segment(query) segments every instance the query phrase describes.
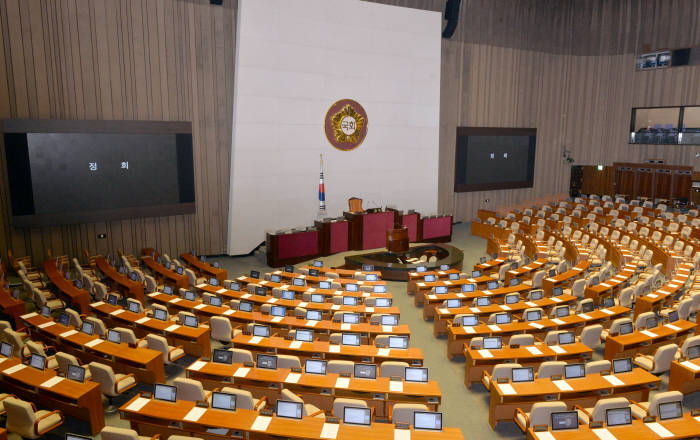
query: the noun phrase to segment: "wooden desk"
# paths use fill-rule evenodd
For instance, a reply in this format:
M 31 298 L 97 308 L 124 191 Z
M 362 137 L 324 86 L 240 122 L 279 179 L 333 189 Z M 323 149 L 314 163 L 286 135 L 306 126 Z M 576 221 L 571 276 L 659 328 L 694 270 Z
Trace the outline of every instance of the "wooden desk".
M 358 270 L 354 269 L 346 269 L 326 267 L 324 266 L 318 267 L 310 265 L 306 265 L 298 268 L 307 270 L 314 269 L 318 270 L 322 274 L 329 273 L 333 273 L 337 274 L 341 278 L 353 278 L 355 274 Z M 381 276 L 381 272 L 376 271 L 372 272 L 362 272 L 365 273 L 377 273 Z
M 167 402 L 155 400 L 149 400 L 137 411 L 128 408 L 141 397 L 136 396 L 120 408 L 120 417 L 129 421 L 132 428 L 137 430 L 140 435 L 160 434 L 165 437 L 173 434 L 190 435 L 207 439 L 218 439 L 222 437 L 205 433 L 206 429 L 212 427 L 229 429 L 229 435 L 255 440 L 275 436 L 285 438 L 322 440 L 321 434 L 325 422 L 324 418 L 308 417 L 298 420 L 272 416 L 267 427 L 264 431 L 253 430 L 253 424 L 260 415 L 257 411 L 238 409 L 234 412 L 208 408 L 196 421 L 186 420 L 185 416 L 195 407 L 195 402 L 179 400 L 175 402 Z M 336 438 L 342 440 L 350 440 L 368 438 L 379 440 L 393 440 L 395 427 L 391 424 L 383 423 L 374 423 L 370 426 L 362 426 L 343 424 L 341 420 Z M 463 440 L 461 430 L 454 428 L 445 428 L 440 432 L 411 430 L 410 438 L 414 440 Z
M 610 360 L 618 357 L 631 356 L 638 353 L 647 354 L 652 354 L 660 346 L 672 343 L 676 343 L 680 346 L 684 339 L 696 332 L 697 324 L 689 321 L 680 320 L 670 324 L 661 325 L 648 331 L 635 331 L 629 334 L 623 335 L 611 336 L 606 339 L 604 353 L 604 358 Z
M 317 227 L 310 227 L 297 231 L 274 233 L 266 233 L 267 264 L 271 267 L 279 267 L 290 264 L 293 264 L 318 257 L 321 250 L 321 234 Z
M 145 348 L 131 348 L 126 343 L 116 344 L 105 341 L 97 343 L 92 341 L 101 340 L 96 336 L 90 336 L 80 332 L 71 327 L 67 327 L 35 313 L 29 313 L 21 318 L 29 325 L 33 339 L 41 340 L 47 344 L 59 347 L 61 351 L 74 355 L 84 363 L 95 361 L 111 366 L 116 373 L 134 373 L 140 382 L 153 383 L 165 381 L 165 375 L 164 364 L 161 352 Z
M 593 299 L 595 304 L 599 304 L 601 299 L 614 294 L 614 291 L 629 280 L 634 275 L 636 268 L 636 266 L 632 264 L 628 264 L 623 267 L 617 275 L 605 281 L 595 285 L 585 287 L 585 297 Z
M 526 265 L 520 266 L 516 269 L 507 270 L 504 283 L 507 286 L 511 279 L 517 278 L 521 280 L 531 278 L 535 272 L 539 270 L 547 263 L 547 259 L 538 259 L 533 261 Z
M 666 282 L 666 284 L 654 292 L 641 296 L 637 300 L 635 304 L 635 317 L 642 313 L 649 311 L 656 311 L 672 300 L 690 276 L 690 270 L 693 266 L 688 264 L 683 264 L 675 274 L 672 279 Z
M 14 299 L 8 290 L 6 290 L 0 283 L 0 308 L 3 313 L 13 318 L 15 326 L 15 329 L 21 329 L 23 326 L 20 316 L 26 313 L 26 307 L 23 301 Z
M 141 257 L 144 264 L 154 273 L 167 280 L 166 284 L 175 286 L 177 288 L 189 288 L 189 282 L 188 278 L 183 272 L 182 276 L 175 271 L 167 268 L 163 265 L 159 263 L 150 256 L 146 255 Z
M 15 394 L 18 398 L 34 402 L 42 407 L 61 410 L 64 414 L 72 416 L 89 423 L 91 434 L 96 435 L 105 425 L 104 413 L 102 407 L 102 395 L 100 386 L 97 382 L 87 381 L 81 383 L 62 378 L 59 382 L 53 385 L 45 383 L 57 376 L 56 371 L 47 369 L 42 371 L 23 365 L 18 358 L 0 358 L 0 387 L 5 392 Z
M 414 294 L 416 287 L 416 282 L 422 282 L 425 275 L 435 275 L 438 280 L 447 280 L 451 274 L 459 274 L 462 272 L 460 270 L 452 268 L 445 271 L 437 271 L 415 272 L 408 272 L 407 287 L 407 293 L 410 295 Z
M 664 421 L 658 423 L 673 434 L 673 436 L 663 438 L 670 439 L 680 439 L 697 438 L 700 434 L 700 422 L 688 413 L 682 418 Z M 610 427 L 604 428 L 616 438 L 620 440 L 643 440 L 660 439 L 661 437 L 645 425 L 642 420 L 633 419 L 632 424 L 623 426 Z M 572 430 L 553 431 L 549 432 L 555 440 L 598 440 L 601 438 L 587 425 L 580 425 L 578 429 Z M 527 440 L 539 440 L 538 434 L 531 427 L 527 432 Z
M 363 212 L 359 213 L 343 212 L 344 216 L 349 222 L 349 248 L 352 250 L 360 250 L 380 248 L 385 248 L 385 231 L 394 227 L 396 211 L 381 211 L 379 212 Z
M 255 337 L 251 335 L 239 334 L 232 339 L 233 346 L 237 348 L 244 348 L 257 353 L 266 353 L 289 354 L 298 356 L 302 362 L 312 358 L 351 360 L 355 362 L 371 362 L 380 363 L 387 360 L 405 361 L 414 366 L 421 366 L 423 362 L 423 356 L 420 349 L 411 347 L 405 350 L 399 349 L 379 348 L 372 345 L 351 346 L 333 345 L 326 341 L 303 342 L 287 340 L 283 338 L 272 336 L 268 338 Z
M 59 291 L 59 295 L 67 299 L 71 303 L 78 306 L 81 314 L 87 314 L 89 309 L 89 304 L 91 299 L 90 294 L 87 290 L 77 288 L 72 281 L 66 280 L 63 274 L 58 269 L 54 259 L 50 259 L 44 262 L 44 270 L 49 279 L 58 290 Z
M 680 391 L 684 394 L 688 394 L 700 390 L 700 359 L 697 358 L 692 360 L 674 360 L 671 364 L 668 386 L 668 391 Z
M 170 321 L 163 321 L 149 317 L 144 313 L 134 313 L 120 306 L 115 306 L 101 301 L 90 304 L 90 308 L 101 318 L 107 327 L 123 327 L 132 328 L 137 337 L 141 338 L 151 334 L 157 334 L 165 337 L 171 345 L 181 345 L 186 353 L 193 356 L 211 356 L 210 327 L 201 324 L 196 328 L 180 325 Z
M 474 297 L 481 296 L 487 296 L 498 297 L 510 293 L 527 291 L 532 288 L 523 284 L 516 286 L 511 286 L 501 287 L 488 291 L 484 289 L 489 281 L 496 281 L 488 276 L 482 275 L 481 277 L 475 278 L 469 278 L 450 281 L 450 280 L 437 281 L 433 282 L 420 282 L 416 283 L 416 290 L 414 293 L 414 303 L 417 307 L 425 303 L 425 298 L 434 287 L 443 286 L 447 287 L 448 291 L 457 292 L 461 292 L 462 285 L 469 284 L 475 284 L 478 289 L 480 284 L 482 288 L 473 293 L 465 293 Z
M 522 346 L 518 348 L 511 348 L 506 346 L 497 350 L 473 350 L 465 345 L 464 352 L 466 360 L 465 367 L 465 384 L 469 389 L 473 383 L 480 382 L 484 371 L 492 372 L 494 366 L 507 361 L 521 364 L 523 367 L 530 366 L 538 366 L 541 362 L 553 360 L 580 361 L 590 360 L 592 356 L 592 349 L 582 343 L 578 342 L 573 344 L 550 346 L 543 344 L 538 344 L 531 346 Z
M 324 375 L 300 373 L 293 373 L 288 369 L 273 370 L 260 368 L 248 368 L 240 364 L 228 365 L 200 360 L 190 365 L 186 371 L 188 378 L 199 380 L 207 390 L 225 387 L 242 388 L 252 392 L 256 399 L 266 395 L 269 402 L 273 402 L 280 398 L 282 389 L 288 389 L 301 397 L 307 403 L 311 403 L 330 414 L 335 398 L 341 397 L 365 400 L 375 411 L 377 417 L 389 417 L 394 403 L 419 403 L 427 405 L 431 411 L 438 411 L 441 400 L 441 394 L 437 382 L 431 381 L 424 383 L 397 381 L 392 381 L 387 377 L 378 377 L 374 379 L 366 379 L 348 378 L 349 383 L 345 385 L 346 380 L 337 374 L 331 373 Z
M 196 274 L 205 274 L 209 278 L 213 277 L 217 279 L 222 286 L 224 281 L 227 277 L 227 271 L 222 268 L 216 268 L 211 264 L 200 260 L 195 256 L 190 253 L 184 253 L 179 256 L 190 267 L 194 269 Z
M 140 301 L 145 305 L 144 288 L 143 284 L 131 280 L 126 276 L 122 274 L 109 264 L 109 262 L 103 257 L 97 257 L 95 261 L 98 268 L 104 275 L 117 285 L 120 290 L 124 291 L 127 295 Z
M 658 388 L 661 382 L 660 378 L 640 368 L 635 368 L 630 372 L 605 376 L 598 374 L 591 374 L 581 378 L 558 380 L 554 381 L 549 378 L 536 379 L 532 382 L 508 383 L 516 393 L 512 395 L 509 387 L 502 388 L 502 384 L 496 384 L 490 388 L 489 423 L 494 430 L 499 421 L 512 421 L 516 407 L 528 413 L 534 403 L 545 401 L 564 401 L 569 408 L 576 404 L 585 408 L 594 406 L 596 401 L 603 397 L 624 397 L 640 402 L 648 401 L 649 391 Z M 605 378 L 610 378 L 614 377 L 623 382 L 623 385 L 614 385 Z

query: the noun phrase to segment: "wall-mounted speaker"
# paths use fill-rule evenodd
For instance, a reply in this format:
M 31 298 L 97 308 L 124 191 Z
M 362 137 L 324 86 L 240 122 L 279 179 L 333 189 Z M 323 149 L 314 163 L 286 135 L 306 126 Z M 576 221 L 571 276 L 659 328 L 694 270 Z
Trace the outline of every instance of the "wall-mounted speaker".
M 447 0 L 445 8 L 445 19 L 448 23 L 442 33 L 442 37 L 447 39 L 451 38 L 455 31 L 458 23 L 461 0 Z
M 223 4 L 223 0 L 210 0 L 210 4 L 215 5 L 221 5 Z

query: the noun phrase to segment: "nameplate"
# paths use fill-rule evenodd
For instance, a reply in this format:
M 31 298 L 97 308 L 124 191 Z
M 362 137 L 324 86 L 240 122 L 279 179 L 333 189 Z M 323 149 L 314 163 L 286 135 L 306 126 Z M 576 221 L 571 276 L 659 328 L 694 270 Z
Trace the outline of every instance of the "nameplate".
M 556 303 L 559 303 L 563 301 L 560 298 L 556 297 L 552 297 L 551 300 Z
M 300 302 L 298 305 L 298 307 L 305 308 L 308 304 L 308 302 Z
M 198 371 L 207 364 L 205 363 L 207 362 L 202 361 L 196 361 L 187 368 L 194 371 Z
M 338 345 L 329 345 L 329 349 L 328 352 L 331 353 L 339 353 L 340 351 L 340 346 Z
M 459 292 L 455 294 L 457 295 L 456 296 L 459 298 L 465 298 L 465 295 L 463 293 Z
M 49 327 L 55 324 L 53 321 L 48 321 L 50 322 L 46 322 L 39 325 L 37 327 L 41 329 L 48 327 Z
M 469 326 L 467 327 L 462 327 L 465 333 L 472 334 L 476 333 L 475 332 L 475 329 L 473 327 Z
M 135 324 L 142 324 L 147 322 L 151 319 L 148 317 L 143 317 L 133 322 L 137 323 Z
M 550 431 L 543 431 L 539 432 L 533 432 L 534 435 L 537 440 L 556 440 L 556 439 L 552 434 Z
M 264 416 L 258 416 L 253 423 L 249 429 L 249 430 L 256 431 L 267 431 L 269 425 L 272 419 L 272 417 Z
M 403 382 L 401 381 L 390 380 L 389 385 L 390 383 L 390 392 L 402 393 L 403 391 Z
M 174 304 L 178 303 L 183 300 L 180 298 L 174 298 L 170 300 L 167 302 Z
M 252 344 L 257 344 L 261 342 L 263 338 L 260 336 L 252 336 L 249 340 L 248 342 Z
M 529 347 L 525 347 L 527 351 L 531 353 L 533 355 L 541 355 L 542 353 L 543 352 L 536 347 L 532 346 L 527 346 Z
M 448 314 L 450 313 L 448 309 L 442 308 L 438 308 L 437 310 L 439 314 Z
M 510 311 L 512 309 L 507 305 L 501 305 L 499 306 L 502 310 L 506 311 Z
M 24 320 L 32 318 L 36 316 L 38 316 L 38 314 L 34 312 L 30 313 L 24 315 L 21 315 L 20 318 Z
M 489 330 L 496 332 L 501 331 L 501 328 L 497 325 L 488 325 Z
M 640 332 L 640 333 L 652 338 L 654 338 L 658 336 L 654 333 L 648 330 L 644 330 Z
M 614 375 L 604 375 L 600 377 L 602 377 L 606 380 L 611 384 L 615 386 L 621 386 L 625 383 Z
M 235 313 L 237 311 L 233 309 L 229 309 L 225 311 L 224 310 L 223 315 L 229 316 Z
M 59 336 L 63 338 L 66 338 L 78 333 L 78 331 L 74 330 L 70 330 L 60 334 Z
M 302 345 L 302 341 L 291 341 L 289 347 L 289 348 L 293 349 L 297 349 L 301 348 Z
M 540 329 L 544 327 L 544 326 L 538 323 L 534 322 L 531 322 L 530 321 L 529 326 L 533 327 L 537 329 Z
M 91 348 L 100 344 L 105 341 L 98 338 L 96 339 L 94 339 L 84 344 L 85 347 L 87 347 Z
M 617 438 L 610 432 L 605 428 L 600 428 L 598 429 L 592 429 L 591 432 L 592 432 L 601 440 L 617 440 Z
M 340 310 L 341 306 L 336 304 L 335 304 L 330 308 L 333 310 Z
M 250 293 L 246 293 L 241 296 L 242 299 L 247 299 L 251 297 L 252 295 Z
M 216 293 L 221 294 L 227 292 L 227 289 L 225 288 L 221 288 L 219 289 L 214 293 Z
M 338 376 L 335 386 L 335 388 L 340 388 L 345 389 L 349 387 L 350 379 L 351 378 L 339 377 Z
M 558 318 L 554 318 L 556 319 L 552 319 L 552 323 L 553 322 L 558 325 L 562 325 L 566 323 L 562 320 Z
M 498 386 L 501 391 L 504 395 L 515 395 L 516 393 L 515 389 L 513 388 L 511 384 L 498 384 Z
M 700 371 L 700 366 L 697 365 L 690 361 L 683 361 L 685 362 L 681 362 L 681 365 L 690 369 L 696 372 L 699 371 Z
M 289 375 L 285 378 L 284 382 L 287 383 L 295 384 L 298 383 L 299 379 L 301 378 L 301 374 L 299 373 L 289 373 Z
M 365 307 L 365 313 L 374 313 L 375 308 L 373 307 Z
M 558 390 L 565 391 L 571 391 L 574 389 L 564 380 L 553 380 L 552 383 L 560 389 Z
M 156 292 L 158 291 L 154 292 L 148 294 L 146 295 L 152 298 L 159 296 L 162 293 L 161 292 Z
M 493 354 L 487 349 L 479 349 L 481 350 L 477 350 L 478 354 L 483 358 L 492 358 L 493 356 Z
M 614 312 L 608 309 L 600 309 L 600 313 L 601 312 L 608 315 L 613 315 L 614 313 Z
M 137 412 L 141 410 L 150 400 L 150 399 L 139 397 L 128 406 L 125 409 L 128 411 L 132 411 Z
M 278 323 L 282 321 L 283 319 L 284 318 L 280 316 L 276 316 L 271 319 L 272 324 L 273 323 Z
M 654 422 L 652 423 L 645 423 L 644 425 L 650 429 L 655 433 L 661 437 L 664 438 L 672 437 L 675 435 L 659 423 L 658 422 Z
M 489 290 L 483 290 L 482 292 L 486 295 L 488 296 L 493 294 L 494 293 Z
M 529 301 L 525 303 L 528 307 L 536 307 L 537 305 L 537 304 L 531 301 Z
M 568 352 L 563 348 L 563 347 L 556 345 L 548 347 L 557 354 L 563 354 Z
M 194 422 L 198 421 L 207 410 L 207 408 L 197 407 L 193 407 L 183 418 L 183 420 L 187 421 Z
M 682 330 L 682 329 L 672 324 L 667 324 L 664 326 L 672 330 L 677 332 Z
M 659 295 L 657 295 L 653 293 L 649 293 L 648 295 L 647 293 L 647 297 L 654 299 L 659 297 L 657 296 Z
M 387 333 L 392 332 L 393 330 L 393 326 L 385 325 L 383 325 L 382 328 L 382 332 Z
M 40 384 L 40 387 L 47 388 L 51 388 L 55 385 L 63 381 L 65 379 L 62 377 L 56 376 Z
M 14 366 L 7 369 L 2 372 L 5 374 L 10 375 L 23 369 L 26 368 L 26 365 L 22 364 L 18 364 Z
M 99 307 L 105 304 L 103 301 L 100 301 L 96 302 L 90 305 L 93 307 Z
M 333 440 L 337 438 L 337 436 L 340 425 L 339 423 L 324 423 L 320 434 L 320 438 L 325 439 L 329 439 Z
M 379 348 L 377 352 L 377 356 L 384 357 L 388 357 L 390 354 L 390 349 L 386 348 Z
M 470 307 L 470 311 L 473 313 L 480 313 L 480 309 L 476 307 Z
M 118 309 L 108 313 L 112 316 L 115 316 L 120 315 L 120 314 L 125 312 L 125 310 L 123 309 Z
M 195 287 L 199 289 L 201 289 L 207 287 L 208 284 L 206 283 L 202 283 L 195 286 Z
M 589 315 L 585 314 L 579 314 L 578 316 L 583 319 L 585 320 L 589 320 L 592 319 Z
M 200 303 L 193 307 L 193 309 L 198 310 L 200 310 L 206 307 L 206 304 Z
M 309 327 L 315 327 L 318 323 L 320 321 L 308 320 L 305 325 Z
M 250 370 L 250 368 L 246 367 L 240 367 L 234 372 L 233 376 L 242 378 L 246 377 Z
M 361 296 L 364 298 L 367 298 L 371 296 L 372 295 L 368 292 L 362 292 Z

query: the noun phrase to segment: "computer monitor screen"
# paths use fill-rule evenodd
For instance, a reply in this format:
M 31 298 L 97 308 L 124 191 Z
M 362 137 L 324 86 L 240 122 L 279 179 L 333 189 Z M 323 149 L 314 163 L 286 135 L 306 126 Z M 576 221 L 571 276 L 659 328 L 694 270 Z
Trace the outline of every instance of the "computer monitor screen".
M 700 357 L 700 345 L 696 345 L 688 347 L 686 351 L 687 359 L 695 359 L 699 357 Z
M 366 408 L 352 407 L 346 406 L 344 408 L 343 419 L 343 423 L 349 424 L 364 425 L 369 426 L 371 423 L 371 412 L 370 408 Z
M 462 292 L 467 293 L 476 291 L 475 290 L 475 284 L 465 284 L 463 285 L 462 286 Z
M 69 324 L 70 319 L 68 315 L 65 313 L 61 313 L 61 314 L 59 317 L 59 323 L 64 326 L 68 326 Z
M 553 412 L 551 415 L 551 424 L 552 430 L 559 430 L 574 429 L 578 428 L 578 415 L 577 411 L 566 411 L 562 412 Z
M 557 296 L 559 296 L 563 295 L 563 288 L 561 287 L 554 287 L 552 291 L 552 295 L 556 297 Z
M 414 429 L 433 430 L 442 430 L 442 413 L 438 412 L 431 412 L 415 411 L 413 416 L 414 422 Z
M 512 262 L 510 266 L 510 270 L 514 270 L 518 269 L 519 265 L 519 263 L 517 262 Z
M 225 349 L 214 349 L 212 355 L 212 361 L 216 363 L 225 364 L 232 364 L 233 352 Z
M 665 420 L 679 418 L 683 416 L 683 412 L 682 405 L 681 401 L 675 401 L 671 402 L 659 403 L 658 408 L 659 420 Z
M 593 302 L 586 302 L 582 304 L 581 308 L 581 312 L 584 313 L 588 313 L 593 311 L 594 310 L 594 306 Z
M 505 304 L 514 304 L 520 301 L 520 296 L 517 294 L 511 294 L 505 296 Z
M 435 289 L 435 294 L 446 294 L 448 293 L 448 289 L 447 286 L 436 286 Z
M 439 266 L 439 270 L 444 271 L 445 271 L 449 270 L 450 266 L 447 264 L 442 264 Z
M 260 273 L 259 271 L 251 270 L 250 273 L 250 278 L 259 279 L 260 277 Z
M 548 275 L 549 277 L 553 277 L 556 276 L 556 269 L 551 269 L 550 271 L 549 269 Z
M 511 315 L 508 313 L 499 313 L 497 314 L 496 315 L 496 324 L 507 324 L 511 323 Z
M 428 269 L 424 266 L 417 266 L 416 268 L 416 272 L 421 273 L 428 271 L 426 270 Z
M 323 303 L 324 301 L 324 296 L 320 294 L 312 294 L 310 300 L 311 298 L 311 302 L 316 303 Z
M 388 344 L 390 349 L 407 349 L 408 347 L 408 337 L 406 336 L 389 336 L 389 342 Z
M 1 344 L 0 342 L 0 355 L 1 355 L 7 358 L 12 357 L 13 350 L 13 346 L 10 344 L 6 342 L 2 342 Z
M 667 316 L 669 324 L 670 323 L 674 323 L 672 322 L 678 321 L 679 317 L 678 312 L 675 310 L 673 310 L 669 312 Z
M 83 285 L 81 280 L 75 280 L 74 282 L 74 286 L 78 289 L 82 289 Z
M 471 276 L 473 278 L 477 278 L 481 276 L 481 271 L 477 270 L 473 270 L 475 271 L 472 271 Z
M 534 380 L 533 367 L 527 367 L 525 368 L 514 368 L 511 370 L 512 374 L 512 382 L 529 382 Z
M 256 286 L 254 289 L 254 294 L 258 296 L 266 296 L 267 294 L 267 290 L 265 287 L 261 286 Z
M 570 314 L 570 310 L 568 307 L 564 306 L 562 307 L 558 307 L 556 310 L 556 316 L 560 318 L 563 317 L 569 316 Z
M 529 321 L 536 321 L 541 319 L 542 313 L 540 310 L 532 310 L 527 312 L 526 316 L 526 320 Z
M 30 362 L 30 366 L 39 370 L 43 371 L 45 367 L 46 359 L 45 357 L 34 353 L 31 354 Z
M 627 425 L 632 423 L 631 408 L 627 407 L 625 408 L 612 408 L 606 410 L 606 426 L 614 426 Z
M 177 266 L 175 270 L 177 274 L 182 275 L 183 275 L 184 271 L 184 268 L 180 266 Z
M 345 312 L 344 314 L 343 312 L 343 323 L 350 324 L 358 324 L 360 319 L 360 315 L 356 313 L 349 313 Z
M 385 285 L 374 285 L 373 288 L 373 293 L 386 293 L 387 291 L 387 286 Z
M 270 281 L 275 283 L 279 283 L 281 281 L 281 277 L 280 276 L 276 274 L 272 274 L 271 276 L 270 274 Z
M 483 342 L 483 348 L 486 349 L 500 349 L 502 346 L 502 341 L 501 337 L 484 337 Z
M 116 305 L 117 303 L 117 296 L 113 294 L 109 294 L 107 298 L 107 302 L 111 305 Z
M 619 334 L 622 335 L 628 334 L 633 332 L 633 324 L 630 322 L 626 322 L 619 325 Z
M 314 260 L 313 265 L 315 267 L 323 267 L 323 262 L 320 260 Z
M 374 271 L 374 265 L 366 264 L 362 264 L 361 270 L 364 272 L 369 272 Z
M 354 283 L 348 283 L 350 284 L 346 284 L 346 290 L 350 292 L 357 292 L 358 290 L 358 285 Z
M 543 291 L 541 290 L 532 290 L 530 294 L 530 299 L 534 301 L 541 300 L 543 297 Z
M 399 320 L 398 315 L 382 315 L 381 318 L 381 325 L 386 326 L 397 326 Z
M 316 310 L 307 310 L 306 317 L 307 320 L 319 321 L 322 320 L 322 311 Z
M 253 326 L 253 336 L 269 337 L 270 335 L 270 328 L 269 326 L 261 325 L 257 325 L 257 324 Z
M 273 316 L 283 317 L 286 316 L 286 308 L 283 306 L 275 306 L 273 305 L 270 310 L 270 314 Z
M 344 345 L 359 346 L 360 344 L 360 335 L 356 333 L 343 333 L 341 339 L 341 344 Z
M 20 294 L 19 289 L 13 289 L 11 294 L 12 296 L 15 300 L 19 300 L 19 296 Z
M 343 305 L 350 306 L 356 306 L 358 302 L 358 298 L 357 297 L 347 296 L 343 296 L 342 299 Z
M 164 384 L 158 384 L 158 383 L 154 385 L 154 391 L 153 395 L 155 399 L 160 400 L 171 402 L 176 402 L 176 387 Z
M 92 335 L 94 331 L 94 324 L 90 322 L 84 321 L 83 323 L 82 321 L 81 332 L 82 332 L 88 335 Z
M 287 265 L 284 267 L 284 271 L 287 273 L 293 273 L 294 271 L 294 266 L 292 265 Z
M 451 281 L 455 281 L 460 279 L 460 274 L 458 273 L 451 273 L 448 275 L 448 279 Z
M 305 286 L 305 280 L 301 278 L 294 278 L 292 281 L 293 285 L 296 286 Z
M 448 299 L 447 302 L 447 308 L 457 308 L 461 307 L 461 300 L 459 299 Z
M 327 361 L 319 360 L 307 359 L 305 362 L 305 372 L 312 374 L 317 374 L 326 375 Z
M 50 315 L 51 310 L 50 309 L 48 306 L 44 305 L 41 309 L 41 315 L 48 318 Z
M 404 376 L 406 381 L 411 382 L 428 382 L 428 368 L 420 367 L 405 367 L 405 372 Z
M 282 299 L 287 300 L 293 301 L 295 299 L 295 295 L 293 291 L 292 291 L 285 290 L 281 292 L 281 295 Z
M 120 332 L 115 330 L 109 329 L 107 333 L 107 340 L 114 343 L 119 344 L 121 343 L 121 334 Z
M 476 305 L 481 307 L 490 305 L 491 302 L 489 297 L 478 297 L 476 301 Z
M 435 282 L 436 280 L 436 276 L 433 274 L 428 274 L 424 276 L 424 282 Z
M 320 289 L 324 289 L 326 290 L 331 288 L 331 282 L 329 281 L 320 281 L 319 283 L 319 287 Z
M 127 305 L 128 311 L 132 312 L 133 313 L 140 313 L 141 309 L 141 304 L 135 301 L 127 301 Z
M 479 324 L 478 317 L 475 315 L 467 315 L 462 317 L 462 325 L 465 326 L 471 327 L 472 326 L 476 326 Z
M 357 378 L 372 379 L 376 379 L 376 372 L 377 368 L 376 364 L 366 364 L 356 363 L 354 366 L 354 377 Z
M 295 402 L 280 400 L 278 400 L 276 406 L 276 415 L 280 417 L 296 419 L 302 419 L 303 403 L 299 402 Z
M 154 318 L 162 321 L 166 321 L 168 318 L 167 310 L 159 308 L 154 308 L 153 311 L 153 316 Z
M 239 304 L 239 310 L 245 312 L 252 312 L 253 308 L 253 304 L 250 302 L 241 301 Z
M 164 265 L 169 271 L 171 268 L 171 262 L 166 261 Z
M 377 274 L 366 274 L 365 277 L 365 281 L 377 281 L 378 279 L 378 278 Z
M 236 282 L 234 282 L 229 285 L 229 290 L 236 291 L 240 291 L 240 283 Z
M 313 330 L 307 329 L 297 329 L 295 333 L 295 340 L 299 341 L 308 342 L 312 342 L 314 337 L 314 334 Z
M 211 296 L 210 295 L 209 300 L 210 305 L 214 306 L 219 307 L 222 305 L 222 299 L 219 297 L 215 296 Z
M 314 277 L 318 277 L 320 274 L 319 270 L 317 269 L 309 269 L 309 276 Z
M 257 368 L 270 369 L 277 369 L 277 356 L 271 355 L 257 354 L 256 360 L 256 364 Z
M 197 316 L 189 315 L 185 315 L 184 320 L 184 325 L 190 327 L 197 328 L 199 325 Z
M 166 294 L 171 295 L 173 294 L 173 290 L 171 286 L 164 286 L 163 288 L 163 292 Z
M 375 301 L 375 307 L 379 307 L 384 308 L 390 307 L 392 303 L 390 298 L 376 298 Z
M 612 361 L 613 365 L 613 371 L 615 374 L 627 372 L 632 371 L 632 358 L 621 358 L 619 359 L 615 359 Z
M 651 317 L 647 319 L 645 324 L 647 329 L 649 329 L 654 328 L 658 326 L 658 319 L 655 317 Z
M 66 376 L 67 378 L 78 382 L 83 383 L 85 378 L 85 368 L 81 367 L 77 365 L 68 365 L 67 375 Z
M 233 411 L 236 409 L 236 395 L 231 393 L 219 392 L 213 392 L 212 397 L 211 404 L 212 408 L 217 409 Z
M 585 364 L 581 363 L 571 364 L 565 365 L 565 378 L 568 379 L 584 377 L 585 375 Z
M 91 437 L 83 436 L 75 434 L 67 433 L 65 436 L 65 440 L 90 440 L 93 438 Z
M 520 280 L 518 278 L 514 278 L 510 280 L 509 285 L 512 286 L 516 286 L 520 284 Z
M 560 333 L 556 336 L 558 336 L 558 341 L 559 345 L 571 344 L 575 342 L 575 336 L 573 332 L 563 332 L 565 333 Z
M 487 284 L 487 288 L 490 289 L 494 289 L 498 288 L 498 282 L 496 281 L 489 281 Z

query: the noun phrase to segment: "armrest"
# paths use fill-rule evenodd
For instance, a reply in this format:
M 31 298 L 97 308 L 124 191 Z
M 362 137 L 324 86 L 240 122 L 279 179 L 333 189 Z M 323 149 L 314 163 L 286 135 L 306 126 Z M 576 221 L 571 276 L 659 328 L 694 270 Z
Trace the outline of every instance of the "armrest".
M 314 417 L 320 414 L 325 414 L 325 412 L 323 410 L 319 410 L 313 413 L 308 415 L 308 417 Z
M 254 407 L 253 409 L 257 411 L 265 407 L 267 402 L 267 396 L 263 396 Z
M 574 410 L 578 410 L 584 413 L 584 414 L 588 416 L 589 420 L 590 420 L 592 419 L 592 415 L 585 409 L 578 404 L 574 404 L 573 407 Z
M 520 408 L 518 408 L 520 407 L 516 408 L 515 413 L 516 417 L 519 413 L 524 419 L 526 424 L 521 428 L 526 431 L 529 426 L 530 423 L 528 415 Z
M 152 439 L 150 440 L 155 440 L 160 439 L 160 434 L 156 434 L 150 438 Z
M 172 347 L 168 352 L 168 357 L 172 362 L 171 353 L 174 352 L 175 350 L 182 349 L 183 349 L 183 346 L 174 346 L 176 347 Z
M 114 392 L 118 394 L 118 385 L 120 382 L 125 380 L 131 377 L 132 378 L 136 381 L 135 384 L 138 383 L 134 374 L 132 373 L 130 373 L 125 375 L 121 378 L 116 380 L 115 383 L 114 388 Z
M 54 410 L 42 416 L 35 419 L 34 426 L 34 432 L 38 435 L 42 435 L 47 432 L 53 429 L 57 426 L 63 423 L 64 417 L 60 410 Z M 44 419 L 53 415 L 57 413 L 60 417 L 60 423 L 57 425 L 47 427 L 44 431 L 38 431 L 39 422 Z

